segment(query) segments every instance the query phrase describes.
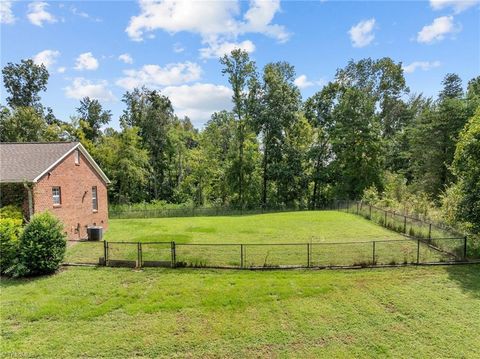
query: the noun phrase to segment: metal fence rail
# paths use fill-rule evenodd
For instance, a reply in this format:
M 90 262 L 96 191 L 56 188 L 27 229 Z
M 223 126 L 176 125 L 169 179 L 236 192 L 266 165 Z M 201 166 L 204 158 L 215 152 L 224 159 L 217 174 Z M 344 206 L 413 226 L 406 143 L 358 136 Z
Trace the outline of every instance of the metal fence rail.
M 467 246 L 468 238 L 443 238 L 415 239 L 328 243 L 323 242 L 307 243 L 279 243 L 275 244 L 255 243 L 231 243 L 223 244 L 201 243 L 149 242 L 113 242 L 109 241 L 69 243 L 66 262 L 70 263 L 97 264 L 109 266 L 140 267 L 187 267 L 252 269 L 257 268 L 300 268 L 323 267 L 343 267 L 347 266 L 366 267 L 381 265 L 401 265 L 468 261 Z

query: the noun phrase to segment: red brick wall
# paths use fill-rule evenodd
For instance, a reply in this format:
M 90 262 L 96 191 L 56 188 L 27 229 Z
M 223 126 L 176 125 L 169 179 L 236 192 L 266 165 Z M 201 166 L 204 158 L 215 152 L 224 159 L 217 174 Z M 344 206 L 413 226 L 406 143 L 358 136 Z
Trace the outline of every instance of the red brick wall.
M 63 221 L 66 234 L 68 235 L 68 239 L 79 239 L 87 237 L 86 227 L 92 225 L 102 226 L 106 232 L 108 225 L 108 213 L 107 188 L 105 183 L 93 168 L 85 157 L 80 152 L 80 165 L 75 165 L 75 151 L 74 151 L 35 184 L 33 191 L 34 213 L 42 212 L 48 210 Z M 52 189 L 55 185 L 61 187 L 61 204 L 58 206 L 53 206 Z M 94 212 L 92 208 L 92 186 L 97 186 L 98 211 Z

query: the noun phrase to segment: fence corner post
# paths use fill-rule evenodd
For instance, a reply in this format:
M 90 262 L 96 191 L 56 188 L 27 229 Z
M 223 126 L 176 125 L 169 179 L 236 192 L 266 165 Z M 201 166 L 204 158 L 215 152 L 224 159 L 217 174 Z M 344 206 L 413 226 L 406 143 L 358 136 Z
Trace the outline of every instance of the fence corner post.
M 407 231 L 406 232 L 407 225 L 407 219 L 405 215 L 404 218 L 404 229 L 403 231 L 406 235 Z
M 373 241 L 372 244 L 372 265 L 376 266 L 376 241 Z
M 463 260 L 466 261 L 467 259 L 467 236 L 464 236 L 464 241 L 463 256 Z
M 431 239 L 432 225 L 433 224 L 429 223 L 429 230 L 428 239 L 430 240 Z

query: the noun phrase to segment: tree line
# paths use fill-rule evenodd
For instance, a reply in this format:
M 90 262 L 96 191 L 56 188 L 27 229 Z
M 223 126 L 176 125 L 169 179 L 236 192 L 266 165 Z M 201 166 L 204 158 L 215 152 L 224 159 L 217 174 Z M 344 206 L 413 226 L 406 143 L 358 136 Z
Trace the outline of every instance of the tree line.
M 388 194 L 401 203 L 404 192 L 438 206 L 443 205 L 447 217 L 480 231 L 480 172 L 479 168 L 480 76 L 468 81 L 465 92 L 459 75 L 451 73 L 445 75 L 440 93 L 434 98 L 411 92 L 404 77 L 402 65 L 389 58 L 352 60 L 343 68 L 337 69 L 334 79 L 312 96 L 304 101 L 294 81 L 296 76 L 294 66 L 284 61 L 269 63 L 260 70 L 245 51 L 235 50 L 220 59 L 223 74 L 231 85 L 233 109 L 214 113 L 202 129 L 196 129 L 189 118 L 177 116 L 169 99 L 158 90 L 141 87 L 125 93 L 122 100 L 125 108 L 119 120 L 120 130 L 108 127 L 113 115 L 96 99 L 83 98 L 69 122 L 56 119 L 53 111 L 41 104 L 40 92 L 46 90 L 49 76 L 47 69 L 26 59 L 17 64 L 9 63 L 2 70 L 4 83 L 8 96 L 0 114 L 0 140 L 4 142 L 78 140 L 85 146 L 112 181 L 109 191 L 110 203 L 131 203 L 160 201 L 198 205 L 225 205 L 241 207 L 288 207 L 315 208 L 336 198 L 352 199 L 381 197 Z

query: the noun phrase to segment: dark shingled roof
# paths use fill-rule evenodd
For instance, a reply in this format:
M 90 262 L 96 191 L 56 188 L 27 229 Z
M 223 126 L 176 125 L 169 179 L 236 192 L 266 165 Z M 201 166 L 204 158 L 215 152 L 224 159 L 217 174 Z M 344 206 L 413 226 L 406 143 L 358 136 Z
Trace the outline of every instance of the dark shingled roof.
M 51 142 L 49 143 L 0 143 L 0 182 L 22 182 L 24 181 L 31 182 L 59 160 L 63 156 L 72 149 L 78 145 L 78 142 Z

